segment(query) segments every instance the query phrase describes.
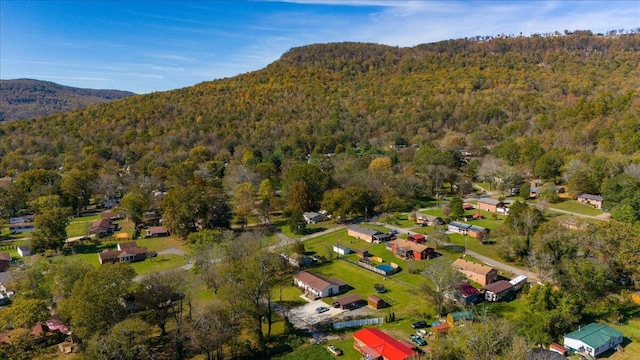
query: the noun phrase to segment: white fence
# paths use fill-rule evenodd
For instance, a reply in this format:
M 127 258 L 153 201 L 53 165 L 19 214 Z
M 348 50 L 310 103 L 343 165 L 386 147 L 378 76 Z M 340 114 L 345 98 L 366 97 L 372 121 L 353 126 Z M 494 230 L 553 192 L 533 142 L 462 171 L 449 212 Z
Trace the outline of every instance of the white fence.
M 333 323 L 333 328 L 336 329 L 346 328 L 353 327 L 357 327 L 365 325 L 373 325 L 380 324 L 384 323 L 384 318 L 368 318 L 366 319 L 361 319 L 348 321 L 340 322 Z

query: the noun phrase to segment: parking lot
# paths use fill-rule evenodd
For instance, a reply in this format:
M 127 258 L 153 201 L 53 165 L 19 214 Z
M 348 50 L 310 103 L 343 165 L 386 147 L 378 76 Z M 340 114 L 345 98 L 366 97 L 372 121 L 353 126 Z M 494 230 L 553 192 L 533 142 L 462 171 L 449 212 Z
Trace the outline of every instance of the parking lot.
M 310 328 L 314 325 L 344 312 L 346 310 L 335 308 L 321 300 L 316 300 L 304 305 L 294 308 L 289 311 L 289 320 L 298 328 Z M 322 313 L 317 313 L 316 309 L 323 306 L 329 308 L 329 310 Z

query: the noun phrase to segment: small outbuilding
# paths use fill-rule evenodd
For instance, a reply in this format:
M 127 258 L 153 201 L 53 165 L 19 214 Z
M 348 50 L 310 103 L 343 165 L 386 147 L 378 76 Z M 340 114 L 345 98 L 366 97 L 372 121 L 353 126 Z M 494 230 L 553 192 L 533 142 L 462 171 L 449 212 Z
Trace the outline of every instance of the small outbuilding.
M 364 302 L 361 296 L 356 294 L 351 294 L 340 297 L 336 301 L 338 304 L 339 302 L 340 308 L 345 309 L 354 309 L 361 306 Z
M 451 325 L 455 325 L 455 324 L 460 322 L 461 321 L 469 321 L 473 320 L 474 316 L 473 317 L 473 312 L 469 310 L 464 310 L 466 311 L 460 311 L 449 313 L 447 316 L 447 323 Z
M 18 246 L 17 249 L 18 254 L 22 257 L 24 257 L 32 255 L 31 251 L 30 246 L 26 245 L 21 245 L 23 246 Z
M 0 272 L 3 272 L 7 270 L 11 262 L 11 255 L 8 253 L 0 252 Z
M 334 244 L 333 247 L 333 252 L 335 252 L 341 255 L 346 255 L 351 253 L 352 252 L 350 248 L 346 246 L 338 244 Z
M 382 299 L 377 296 L 373 295 L 370 295 L 367 302 L 369 307 L 370 307 L 376 310 L 384 308 L 387 304 Z

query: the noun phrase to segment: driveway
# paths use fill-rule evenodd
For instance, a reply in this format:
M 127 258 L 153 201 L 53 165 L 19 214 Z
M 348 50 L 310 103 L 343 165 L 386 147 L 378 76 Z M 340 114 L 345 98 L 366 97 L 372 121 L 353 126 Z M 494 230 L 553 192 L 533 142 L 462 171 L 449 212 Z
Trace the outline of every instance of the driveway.
M 320 300 L 309 302 L 309 303 L 289 310 L 289 320 L 293 323 L 296 328 L 300 328 L 311 329 L 314 325 L 327 320 L 344 312 L 345 310 L 335 308 Z M 322 313 L 317 313 L 315 309 L 322 306 L 329 308 L 329 311 Z

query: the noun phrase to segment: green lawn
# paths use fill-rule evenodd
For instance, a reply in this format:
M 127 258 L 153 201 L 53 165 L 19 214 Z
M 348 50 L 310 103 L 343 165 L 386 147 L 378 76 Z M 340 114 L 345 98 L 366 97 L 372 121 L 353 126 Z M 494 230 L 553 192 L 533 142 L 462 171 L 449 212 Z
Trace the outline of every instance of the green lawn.
M 153 273 L 177 268 L 186 264 L 187 262 L 184 256 L 168 254 L 164 255 L 160 255 L 156 257 L 145 259 L 147 260 L 143 261 L 132 263 L 132 266 L 136 272 L 137 275 L 144 275 Z
M 0 252 L 2 252 L 9 253 L 13 259 L 16 259 L 21 258 L 17 251 L 17 247 L 20 246 L 28 244 L 28 240 L 3 240 L 0 244 Z
M 603 213 L 603 211 L 596 209 L 592 206 L 585 204 L 580 203 L 574 200 L 565 200 L 555 204 L 549 204 L 549 210 L 557 209 L 567 211 L 573 212 L 586 215 L 595 216 L 599 215 Z
M 464 236 L 460 234 L 449 234 L 450 243 L 456 245 L 466 247 L 471 250 L 494 259 L 500 259 L 498 252 L 497 244 L 484 244 L 477 239 L 473 238 L 469 236 Z
M 66 229 L 68 237 L 76 237 L 83 236 L 87 235 L 92 222 L 100 219 L 100 214 L 97 215 L 85 216 L 73 218 L 71 222 Z

